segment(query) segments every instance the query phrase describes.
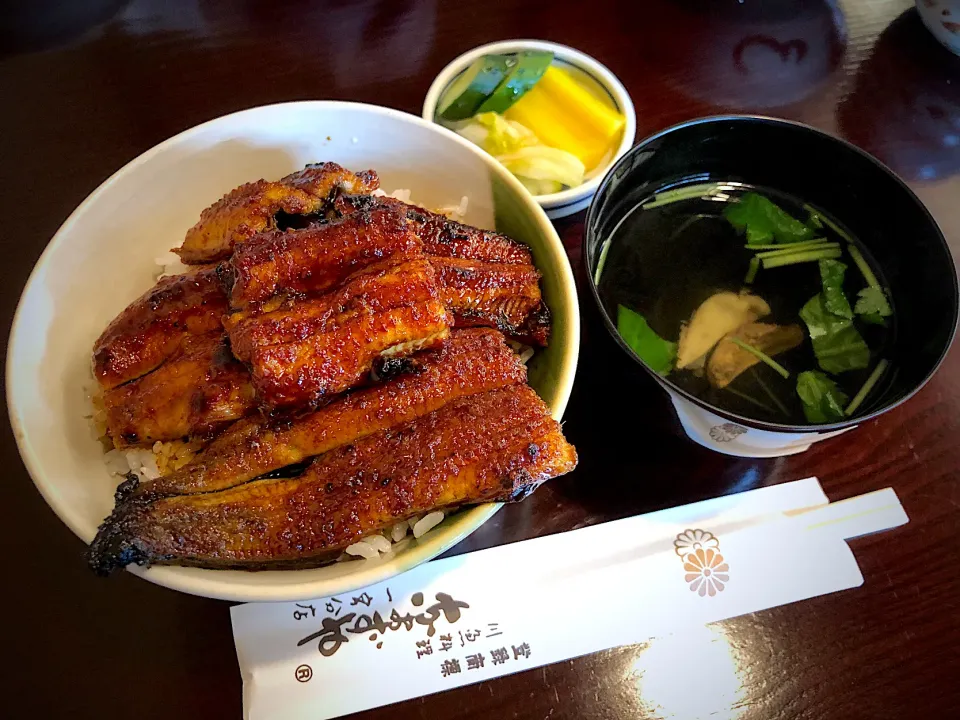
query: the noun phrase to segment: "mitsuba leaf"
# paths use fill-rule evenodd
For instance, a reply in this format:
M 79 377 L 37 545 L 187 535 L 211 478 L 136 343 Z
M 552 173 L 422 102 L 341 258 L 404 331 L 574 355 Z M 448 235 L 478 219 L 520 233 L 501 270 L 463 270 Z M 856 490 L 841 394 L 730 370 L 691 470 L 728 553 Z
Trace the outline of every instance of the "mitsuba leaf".
M 825 372 L 837 373 L 868 367 L 870 360 L 870 351 L 864 340 L 854 326 L 852 320 L 832 313 L 827 308 L 822 292 L 810 299 L 800 311 L 800 315 L 806 324 L 819 365 Z
M 855 305 L 855 311 L 863 321 L 874 324 L 886 324 L 884 319 L 892 314 L 892 310 L 882 288 L 878 286 L 869 286 L 858 292 L 858 299 Z
M 650 368 L 662 376 L 666 376 L 674 368 L 677 352 L 677 343 L 663 339 L 656 332 L 651 329 L 642 315 L 621 305 L 618 307 L 617 324 L 618 332 L 622 338 Z
M 841 420 L 845 417 L 843 407 L 848 398 L 832 379 L 820 371 L 804 371 L 799 374 L 797 380 L 797 392 L 802 402 L 805 416 L 810 423 L 827 423 Z
M 785 244 L 811 240 L 814 236 L 814 229 L 793 217 L 767 198 L 757 193 L 749 192 L 742 196 L 739 202 L 729 204 L 723 214 L 735 229 L 746 234 L 748 244 L 765 244 L 775 242 Z
M 847 267 L 844 263 L 834 259 L 820 259 L 819 266 L 821 275 L 825 307 L 831 313 L 851 320 L 855 315 L 843 291 L 844 274 Z

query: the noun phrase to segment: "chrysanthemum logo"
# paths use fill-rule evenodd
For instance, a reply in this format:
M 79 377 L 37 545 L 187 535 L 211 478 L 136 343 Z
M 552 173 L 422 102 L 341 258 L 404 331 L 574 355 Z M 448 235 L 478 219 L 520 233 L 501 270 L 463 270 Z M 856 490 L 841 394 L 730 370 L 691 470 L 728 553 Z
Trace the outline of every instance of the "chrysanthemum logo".
M 729 581 L 729 567 L 719 549 L 719 541 L 711 532 L 698 529 L 688 529 L 677 535 L 674 544 L 676 553 L 682 559 L 686 580 L 692 592 L 696 592 L 700 597 L 708 596 L 712 597 L 723 590 Z

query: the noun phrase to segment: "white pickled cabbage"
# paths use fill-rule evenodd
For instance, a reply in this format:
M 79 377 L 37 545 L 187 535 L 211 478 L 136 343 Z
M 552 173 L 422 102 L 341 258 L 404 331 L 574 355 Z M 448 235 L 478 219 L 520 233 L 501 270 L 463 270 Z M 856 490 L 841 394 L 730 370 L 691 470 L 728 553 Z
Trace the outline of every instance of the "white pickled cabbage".
M 585 171 L 584 164 L 575 156 L 563 150 L 541 145 L 542 146 L 523 147 L 512 153 L 497 156 L 497 160 L 516 176 L 534 180 L 553 181 L 572 187 L 582 184 Z
M 518 122 L 509 120 L 495 112 L 479 113 L 457 128 L 456 132 L 492 155 L 523 183 L 533 195 L 543 195 L 560 191 L 564 186 L 573 187 L 582 184 L 585 168 L 582 162 L 573 154 L 543 144 L 533 132 Z
M 562 183 L 552 180 L 540 180 L 528 178 L 521 176 L 517 176 L 518 179 L 531 194 L 536 195 L 543 195 L 555 193 L 561 191 L 563 187 Z
M 488 131 L 480 146 L 487 152 L 496 157 L 503 154 L 513 152 L 524 147 L 541 144 L 539 140 L 534 133 L 519 123 L 513 122 L 494 112 L 486 112 L 477 115 L 471 120 Z

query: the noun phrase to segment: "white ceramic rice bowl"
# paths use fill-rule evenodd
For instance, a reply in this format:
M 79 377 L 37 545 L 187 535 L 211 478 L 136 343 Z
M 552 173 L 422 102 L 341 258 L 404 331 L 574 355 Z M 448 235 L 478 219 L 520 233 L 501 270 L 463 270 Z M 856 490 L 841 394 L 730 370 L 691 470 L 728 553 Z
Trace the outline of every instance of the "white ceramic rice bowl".
M 25 464 L 40 492 L 60 518 L 88 544 L 113 506 L 113 494 L 119 478 L 108 473 L 90 422 L 84 389 L 89 383 L 92 342 L 117 313 L 152 285 L 158 269 L 153 261 L 181 242 L 185 231 L 196 222 L 201 210 L 238 185 L 260 178 L 276 179 L 309 163 L 331 160 L 355 170 L 375 168 L 385 190 L 410 188 L 413 201 L 429 207 L 457 206 L 463 196 L 470 198 L 464 222 L 501 230 L 530 245 L 543 276 L 543 292 L 555 320 L 550 347 L 536 355 L 530 365 L 530 381 L 559 419 L 566 405 L 574 377 L 579 341 L 579 318 L 575 284 L 562 244 L 542 209 L 513 177 L 483 152 L 444 128 L 398 111 L 363 104 L 315 101 L 265 106 L 222 117 L 186 131 L 145 152 L 108 179 L 79 206 L 58 231 L 39 260 L 25 288 L 13 324 L 7 356 L 7 397 L 11 423 Z M 281 601 L 328 596 L 376 583 L 425 562 L 455 544 L 492 516 L 500 505 L 490 504 L 455 513 L 424 537 L 378 559 L 340 563 L 317 569 L 253 572 L 158 566 L 148 569 L 131 566 L 131 571 L 157 584 L 192 594 L 238 601 Z M 63 558 L 62 562 L 84 562 L 81 556 Z

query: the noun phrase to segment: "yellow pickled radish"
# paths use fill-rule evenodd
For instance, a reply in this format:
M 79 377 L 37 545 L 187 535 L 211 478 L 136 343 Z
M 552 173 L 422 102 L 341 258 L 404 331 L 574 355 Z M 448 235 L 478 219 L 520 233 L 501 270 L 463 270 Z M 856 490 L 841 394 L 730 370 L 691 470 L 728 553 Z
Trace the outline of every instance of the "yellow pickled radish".
M 585 88 L 567 71 L 551 66 L 545 73 L 539 84 L 545 90 L 559 97 L 568 97 L 573 111 L 581 120 L 611 141 L 620 133 L 625 123 L 624 116 L 598 99 Z
M 528 91 L 505 112 L 506 118 L 519 122 L 529 128 L 546 144 L 569 152 L 579 157 L 588 169 L 595 167 L 619 140 L 625 121 L 622 115 L 602 102 L 585 89 L 568 72 L 551 65 L 535 86 Z
M 553 95 L 545 93 L 537 93 L 526 101 L 536 88 L 536 86 L 522 97 L 523 103 L 518 101 L 504 112 L 504 117 L 520 124 L 532 131 L 544 144 L 567 151 L 576 156 L 589 168 L 592 164 L 587 160 L 592 158 L 594 150 L 590 138 L 584 138 L 574 132 L 568 123 L 562 123 L 557 120 L 567 110 Z

